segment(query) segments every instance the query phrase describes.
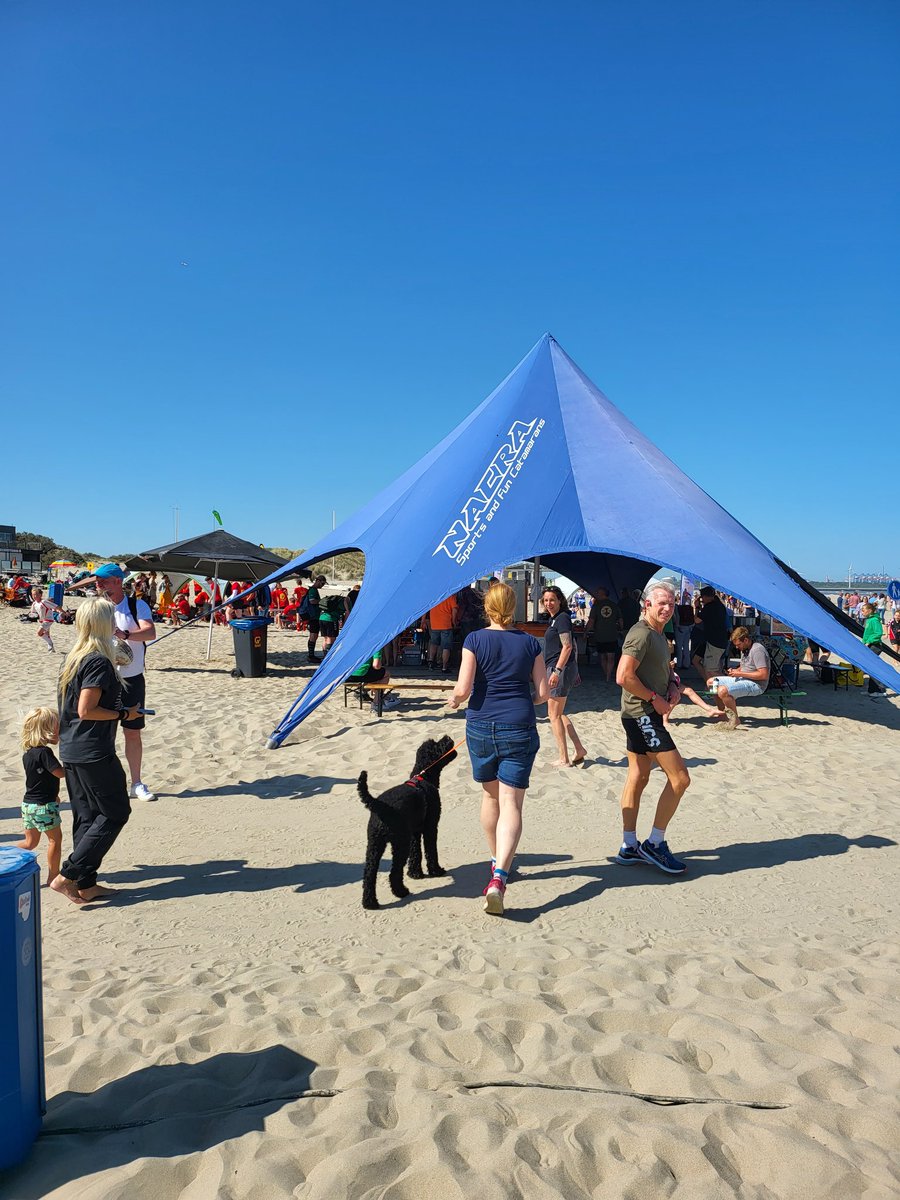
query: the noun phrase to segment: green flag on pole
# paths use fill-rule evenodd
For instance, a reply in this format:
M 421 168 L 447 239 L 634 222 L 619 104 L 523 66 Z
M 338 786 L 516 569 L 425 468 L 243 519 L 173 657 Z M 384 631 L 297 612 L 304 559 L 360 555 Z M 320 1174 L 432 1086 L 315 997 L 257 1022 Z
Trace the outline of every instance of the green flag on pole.
M 212 514 L 220 527 L 222 527 L 223 523 L 220 515 L 218 511 L 214 510 L 213 509 Z

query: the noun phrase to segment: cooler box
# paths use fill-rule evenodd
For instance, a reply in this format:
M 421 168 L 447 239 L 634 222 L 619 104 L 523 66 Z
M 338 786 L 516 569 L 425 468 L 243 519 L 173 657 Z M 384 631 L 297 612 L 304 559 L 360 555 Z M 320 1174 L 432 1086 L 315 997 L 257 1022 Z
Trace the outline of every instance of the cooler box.
M 267 638 L 267 631 L 272 619 L 268 617 L 235 618 L 228 623 L 232 626 L 236 665 L 234 674 L 251 678 L 266 676 Z
M 63 582 L 56 581 L 50 584 L 48 588 L 48 599 L 54 604 L 61 607 L 63 603 L 65 591 Z
M 2 985 L 0 989 L 0 1021 L 4 1042 L 0 1062 L 0 1170 L 11 1167 L 26 1157 L 40 1129 L 45 1102 L 41 968 L 39 868 L 34 853 L 7 846 L 0 846 L 0 963 L 2 967 Z

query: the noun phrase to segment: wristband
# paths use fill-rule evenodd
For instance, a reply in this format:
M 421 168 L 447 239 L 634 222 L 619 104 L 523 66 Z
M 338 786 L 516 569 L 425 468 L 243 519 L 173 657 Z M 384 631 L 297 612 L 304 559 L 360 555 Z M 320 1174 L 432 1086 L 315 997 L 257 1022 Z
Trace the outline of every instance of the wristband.
M 657 693 L 656 692 L 652 692 L 649 698 L 649 701 L 652 705 L 652 703 L 655 699 L 659 699 L 659 697 Z

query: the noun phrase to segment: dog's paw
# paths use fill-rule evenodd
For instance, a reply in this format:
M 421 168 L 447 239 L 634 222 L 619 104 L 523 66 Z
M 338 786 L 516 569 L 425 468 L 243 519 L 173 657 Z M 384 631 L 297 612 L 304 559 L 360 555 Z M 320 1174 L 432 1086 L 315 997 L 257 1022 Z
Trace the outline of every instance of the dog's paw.
M 440 877 L 448 875 L 447 871 L 438 865 L 436 868 L 429 868 L 428 873 L 428 877 Z
M 403 886 L 400 887 L 392 888 L 393 893 L 396 897 L 401 899 L 405 898 L 411 894 L 409 889 Z
M 376 910 L 380 908 L 380 904 L 376 899 L 371 900 L 363 900 L 362 905 L 364 909 L 372 910 Z
M 425 877 L 423 872 L 421 868 L 416 869 L 412 868 L 407 868 L 407 874 L 410 878 L 415 879 L 422 879 Z

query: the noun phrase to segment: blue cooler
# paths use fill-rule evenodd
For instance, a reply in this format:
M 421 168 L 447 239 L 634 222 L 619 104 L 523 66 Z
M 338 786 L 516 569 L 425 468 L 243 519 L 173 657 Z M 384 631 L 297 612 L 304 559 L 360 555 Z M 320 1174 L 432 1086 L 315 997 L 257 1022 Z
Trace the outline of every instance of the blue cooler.
M 63 605 L 65 590 L 63 582 L 56 581 L 48 585 L 48 599 L 54 604 L 60 607 Z
M 44 1056 L 42 1009 L 39 869 L 34 853 L 7 846 L 0 846 L 0 962 L 3 972 L 0 984 L 0 1028 L 3 1032 L 4 1045 L 0 1060 L 0 1170 L 13 1166 L 26 1157 L 39 1131 L 45 1109 Z

